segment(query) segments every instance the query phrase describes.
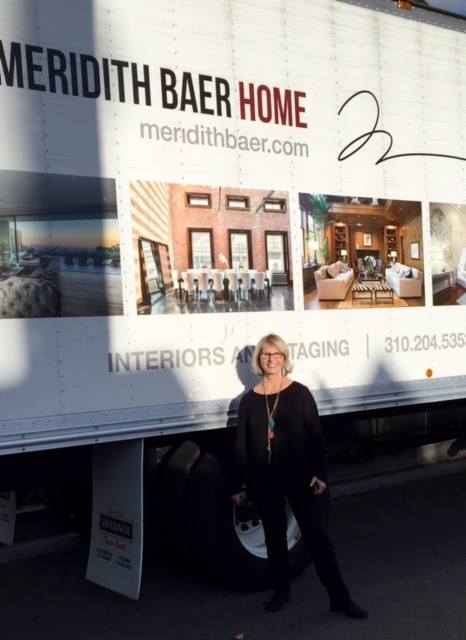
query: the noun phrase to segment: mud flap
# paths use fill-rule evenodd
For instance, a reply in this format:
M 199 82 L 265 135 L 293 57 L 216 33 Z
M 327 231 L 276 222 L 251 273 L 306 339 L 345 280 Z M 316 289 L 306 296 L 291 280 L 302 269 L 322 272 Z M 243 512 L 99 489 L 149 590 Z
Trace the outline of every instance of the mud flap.
M 143 534 L 143 439 L 133 441 L 94 446 L 93 455 L 93 499 L 92 528 L 86 579 L 134 599 L 139 599 L 142 568 Z

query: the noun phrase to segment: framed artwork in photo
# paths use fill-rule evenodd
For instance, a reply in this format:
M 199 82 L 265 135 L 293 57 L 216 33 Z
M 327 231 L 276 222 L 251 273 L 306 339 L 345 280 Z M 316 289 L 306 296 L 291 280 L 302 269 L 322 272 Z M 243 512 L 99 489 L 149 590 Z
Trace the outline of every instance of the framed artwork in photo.
M 420 246 L 418 241 L 410 243 L 410 255 L 411 259 L 418 260 L 420 259 Z

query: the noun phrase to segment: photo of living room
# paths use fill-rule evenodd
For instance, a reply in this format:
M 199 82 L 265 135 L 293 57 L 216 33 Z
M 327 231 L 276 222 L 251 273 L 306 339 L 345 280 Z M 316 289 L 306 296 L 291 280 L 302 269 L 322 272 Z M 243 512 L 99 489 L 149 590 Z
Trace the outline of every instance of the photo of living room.
M 294 309 L 289 236 L 289 206 L 287 193 L 270 190 L 260 190 L 136 181 L 130 184 L 134 258 L 135 262 L 137 309 L 139 314 L 211 313 L 219 312 L 281 311 Z
M 433 301 L 434 306 L 451 305 L 466 305 L 466 204 L 438 203 L 430 203 L 431 256 Z
M 115 183 L 112 179 L 9 171 L 0 171 L 0 318 L 26 318 L 75 316 L 98 316 L 123 315 L 123 308 L 118 221 L 117 216 Z
M 347 196 L 300 193 L 299 200 L 303 241 L 303 274 L 304 306 L 306 310 L 424 306 L 422 220 L 420 202 Z

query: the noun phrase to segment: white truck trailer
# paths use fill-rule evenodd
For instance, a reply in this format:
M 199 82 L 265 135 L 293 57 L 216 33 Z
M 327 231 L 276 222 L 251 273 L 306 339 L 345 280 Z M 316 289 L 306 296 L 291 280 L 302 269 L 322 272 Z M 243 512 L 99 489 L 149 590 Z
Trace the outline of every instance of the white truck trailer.
M 262 585 L 266 579 L 265 551 L 259 522 L 251 514 L 235 513 L 225 491 L 224 480 L 238 397 L 254 382 L 249 361 L 256 339 L 273 330 L 290 343 L 297 378 L 313 390 L 329 437 L 343 450 L 392 437 L 445 439 L 463 424 L 466 333 L 466 37 L 462 20 L 416 7 L 403 12 L 392 1 L 290 0 L 150 1 L 92 0 L 64 3 L 53 0 L 3 0 L 0 9 L 0 451 L 0 486 L 10 507 L 14 489 L 46 478 L 67 501 L 70 470 L 85 476 L 87 454 L 93 450 L 94 508 L 89 577 L 134 596 L 138 595 L 142 552 L 143 457 L 155 491 L 154 520 L 173 526 L 170 537 L 188 549 L 197 548 L 200 561 L 241 583 L 246 572 Z M 296 571 L 306 560 L 295 526 L 290 518 L 290 546 Z M 121 585 L 135 575 L 131 589 Z M 3 522 L 13 517 L 5 506 Z

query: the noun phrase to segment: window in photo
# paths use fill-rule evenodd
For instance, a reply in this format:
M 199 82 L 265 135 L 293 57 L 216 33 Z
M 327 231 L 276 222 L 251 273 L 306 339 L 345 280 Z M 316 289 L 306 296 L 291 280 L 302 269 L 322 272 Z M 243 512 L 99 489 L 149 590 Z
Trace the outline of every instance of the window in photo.
M 286 199 L 270 198 L 266 198 L 264 201 L 264 211 L 269 212 L 275 212 L 286 213 Z
M 229 231 L 230 239 L 230 255 L 232 268 L 237 268 L 248 269 L 252 268 L 251 249 L 251 243 L 250 232 L 246 231 Z
M 190 238 L 191 268 L 195 269 L 212 268 L 214 263 L 213 256 L 212 230 L 190 230 Z
M 233 196 L 227 195 L 227 209 L 238 209 L 249 210 L 249 198 L 245 196 Z
M 286 271 L 285 236 L 281 233 L 266 232 L 267 261 L 268 268 L 274 272 L 282 273 Z
M 211 203 L 210 194 L 192 193 L 186 193 L 187 202 L 188 206 L 192 207 L 207 208 L 211 208 Z

